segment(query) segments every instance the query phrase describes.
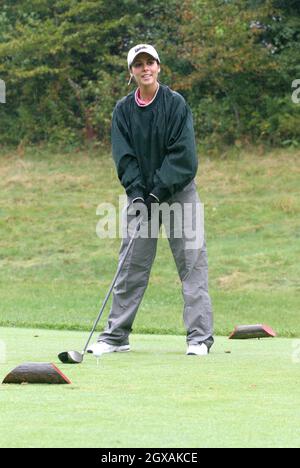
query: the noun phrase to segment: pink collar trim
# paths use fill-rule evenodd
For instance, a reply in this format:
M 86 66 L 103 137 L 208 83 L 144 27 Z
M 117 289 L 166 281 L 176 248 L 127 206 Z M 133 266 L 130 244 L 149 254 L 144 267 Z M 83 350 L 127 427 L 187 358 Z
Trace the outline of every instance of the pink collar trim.
M 142 100 L 142 99 L 140 95 L 140 88 L 137 88 L 135 92 L 135 100 L 138 106 L 143 107 L 149 106 L 155 99 L 156 97 L 160 86 L 158 82 L 158 86 L 156 91 L 155 94 L 151 100 L 152 101 L 147 101 L 149 102 Z

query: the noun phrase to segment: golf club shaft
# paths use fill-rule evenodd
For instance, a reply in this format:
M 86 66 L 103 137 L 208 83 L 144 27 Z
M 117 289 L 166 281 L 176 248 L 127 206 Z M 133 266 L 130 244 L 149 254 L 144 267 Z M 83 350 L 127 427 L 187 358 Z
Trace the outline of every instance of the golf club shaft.
M 136 235 L 140 228 L 142 221 L 141 219 L 140 219 L 132 236 L 125 252 L 123 258 L 120 263 L 116 273 L 114 277 L 108 292 L 104 300 L 101 308 L 93 327 L 86 344 L 82 353 L 82 355 L 84 355 L 87 349 L 96 328 L 104 310 L 112 291 L 121 271 L 129 252 L 134 241 L 136 237 Z

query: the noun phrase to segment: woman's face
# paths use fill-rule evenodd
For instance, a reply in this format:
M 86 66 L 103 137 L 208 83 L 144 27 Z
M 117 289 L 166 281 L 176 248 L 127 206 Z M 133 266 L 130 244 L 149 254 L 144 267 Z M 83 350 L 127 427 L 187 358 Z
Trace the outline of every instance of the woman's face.
M 160 67 L 157 61 L 150 55 L 145 53 L 140 53 L 135 59 L 131 67 L 131 71 L 139 87 L 140 86 L 147 86 L 152 85 L 157 82 L 159 71 L 160 73 Z

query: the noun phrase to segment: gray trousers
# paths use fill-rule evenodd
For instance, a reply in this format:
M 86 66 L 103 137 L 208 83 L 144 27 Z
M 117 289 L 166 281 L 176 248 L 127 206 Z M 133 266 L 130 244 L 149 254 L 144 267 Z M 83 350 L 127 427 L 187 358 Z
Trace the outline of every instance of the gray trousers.
M 197 208 L 201 205 L 194 180 L 185 189 L 171 197 L 168 201 L 168 205 L 179 204 L 182 209 L 182 216 L 179 221 L 178 212 L 172 216 L 168 228 L 165 227 L 168 239 L 182 284 L 182 292 L 184 300 L 183 318 L 187 333 L 187 344 L 196 344 L 205 342 L 210 349 L 213 343 L 213 322 L 211 302 L 208 290 L 208 273 L 207 254 L 205 242 L 197 244 L 193 244 L 191 249 L 191 237 L 186 227 L 196 225 Z M 113 345 L 124 345 L 129 343 L 129 336 L 137 312 L 148 284 L 151 268 L 155 259 L 159 230 L 164 219 L 161 215 L 157 227 L 151 230 L 156 232 L 156 236 L 145 238 L 139 237 L 135 239 L 113 291 L 113 301 L 105 331 L 99 336 L 98 341 L 104 341 Z M 123 238 L 120 253 L 120 261 L 123 256 L 130 239 L 127 231 Z M 132 225 L 136 220 L 136 216 L 129 213 L 128 207 L 125 213 L 127 220 L 127 225 Z M 128 199 L 129 207 L 132 200 Z M 149 230 L 152 223 L 148 223 Z

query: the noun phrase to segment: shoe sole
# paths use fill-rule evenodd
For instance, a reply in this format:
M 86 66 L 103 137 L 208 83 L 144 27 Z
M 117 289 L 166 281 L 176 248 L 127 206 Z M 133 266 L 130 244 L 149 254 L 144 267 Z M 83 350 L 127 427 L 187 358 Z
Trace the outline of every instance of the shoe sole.
M 109 354 L 114 352 L 118 352 L 122 353 L 131 351 L 131 349 L 130 348 L 120 349 L 123 347 L 112 350 L 108 352 L 107 352 L 101 354 Z M 89 354 L 93 354 L 95 353 L 91 350 L 88 350 L 87 353 Z
M 186 353 L 186 355 L 193 356 L 191 355 L 196 356 L 206 356 L 210 353 L 202 354 L 190 353 Z

